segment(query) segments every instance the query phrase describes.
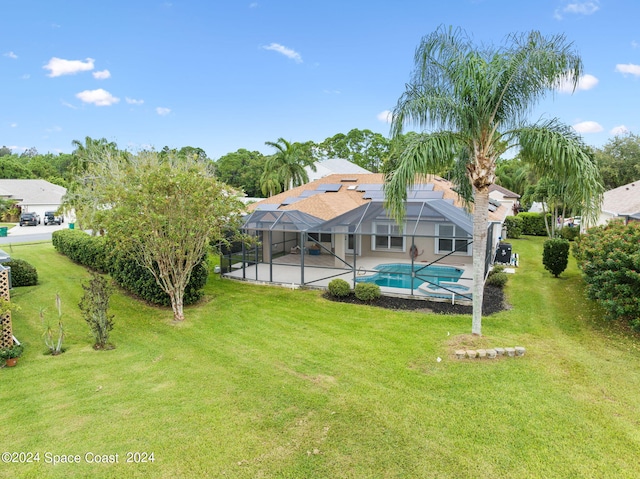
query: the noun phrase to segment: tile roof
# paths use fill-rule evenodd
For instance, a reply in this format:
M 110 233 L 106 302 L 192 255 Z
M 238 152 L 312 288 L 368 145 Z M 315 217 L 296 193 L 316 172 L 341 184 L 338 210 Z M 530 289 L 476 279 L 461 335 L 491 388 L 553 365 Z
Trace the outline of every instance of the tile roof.
M 500 192 L 501 193 L 507 198 L 520 198 L 520 195 L 500 185 L 496 184 L 493 184 L 489 186 L 489 192 L 496 191 Z

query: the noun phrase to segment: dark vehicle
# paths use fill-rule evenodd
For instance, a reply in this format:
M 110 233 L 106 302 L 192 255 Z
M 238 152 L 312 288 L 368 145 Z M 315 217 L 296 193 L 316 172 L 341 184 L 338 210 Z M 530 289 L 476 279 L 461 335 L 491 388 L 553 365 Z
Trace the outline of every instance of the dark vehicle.
M 63 222 L 63 218 L 60 216 L 55 215 L 55 211 L 46 211 L 44 215 L 44 225 L 56 224 L 59 225 Z
M 41 223 L 40 216 L 36 213 L 28 212 L 26 213 L 22 213 L 20 217 L 20 221 L 19 225 L 22 226 L 26 225 L 29 226 L 36 226 Z

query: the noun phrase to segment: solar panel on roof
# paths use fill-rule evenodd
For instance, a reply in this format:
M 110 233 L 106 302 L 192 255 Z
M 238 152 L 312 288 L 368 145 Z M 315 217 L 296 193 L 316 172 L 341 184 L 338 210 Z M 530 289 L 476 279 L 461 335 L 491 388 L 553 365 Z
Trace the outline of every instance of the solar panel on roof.
M 383 185 L 381 184 L 360 184 L 358 187 L 358 191 L 378 191 L 383 189 Z
M 384 192 L 382 191 L 366 191 L 363 195 L 363 199 L 381 200 L 385 198 Z
M 306 190 L 302 192 L 301 191 L 300 198 L 305 198 L 313 196 L 317 194 L 323 193 L 323 191 L 311 190 Z
M 319 184 L 316 189 L 317 191 L 332 192 L 338 192 L 340 189 L 342 185 L 340 184 Z
M 408 197 L 410 199 L 439 199 L 443 198 L 443 191 L 434 191 L 424 190 L 422 191 L 410 191 Z
M 491 212 L 495 212 L 497 210 L 497 206 L 496 206 L 493 204 L 489 203 L 488 208 L 489 211 Z
M 421 191 L 430 191 L 434 190 L 434 185 L 430 183 L 421 183 L 419 184 L 414 184 L 410 189 L 410 190 Z
M 277 211 L 280 205 L 278 204 L 258 204 L 255 209 L 257 210 L 264 211 Z
M 283 205 L 288 205 L 297 202 L 304 198 L 296 197 L 288 197 L 280 204 Z

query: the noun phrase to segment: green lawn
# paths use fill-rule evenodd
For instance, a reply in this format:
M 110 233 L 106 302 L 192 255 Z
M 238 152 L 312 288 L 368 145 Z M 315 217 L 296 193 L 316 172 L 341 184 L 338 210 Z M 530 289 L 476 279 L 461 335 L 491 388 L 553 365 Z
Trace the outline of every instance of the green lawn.
M 16 368 L 0 370 L 1 451 L 39 452 L 38 464 L 0 464 L 0 477 L 307 478 L 455 478 L 477 477 L 526 478 L 640 477 L 640 341 L 622 336 L 617 326 L 603 322 L 601 312 L 582 297 L 582 283 L 574 263 L 556 280 L 541 265 L 542 238 L 528 238 L 511 242 L 521 258 L 520 269 L 511 277 L 506 290 L 512 309 L 484 318 L 481 344 L 495 347 L 526 346 L 526 357 L 495 360 L 455 360 L 451 355 L 457 344 L 470 343 L 471 316 L 443 316 L 412 312 L 398 312 L 325 301 L 319 292 L 283 289 L 220 280 L 212 274 L 203 304 L 187 308 L 185 324 L 173 325 L 171 311 L 147 306 L 119 292 L 112 299 L 116 322 L 112 336 L 116 350 L 96 352 L 77 306 L 87 272 L 56 253 L 50 244 L 6 247 L 13 257 L 26 259 L 39 269 L 39 286 L 14 289 L 12 298 L 23 308 L 13 315 L 15 334 L 28 348 Z M 59 357 L 46 356 L 38 312 L 42 306 L 54 318 L 56 292 L 60 292 L 67 333 L 66 352 Z M 85 454 L 118 455 L 119 464 L 88 464 Z M 52 455 L 80 455 L 81 464 L 47 464 Z M 154 463 L 127 463 L 127 452 L 153 453 Z

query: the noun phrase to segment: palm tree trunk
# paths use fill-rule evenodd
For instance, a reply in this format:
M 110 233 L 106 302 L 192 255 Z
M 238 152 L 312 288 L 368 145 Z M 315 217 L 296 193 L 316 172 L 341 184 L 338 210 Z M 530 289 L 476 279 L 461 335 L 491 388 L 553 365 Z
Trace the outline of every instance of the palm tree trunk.
M 487 239 L 489 192 L 488 188 L 485 187 L 479 190 L 474 188 L 473 238 L 473 244 L 472 248 L 473 256 L 473 302 L 472 325 L 472 334 L 480 336 L 482 325 L 482 309 L 485 277 L 484 273 L 485 267 Z

